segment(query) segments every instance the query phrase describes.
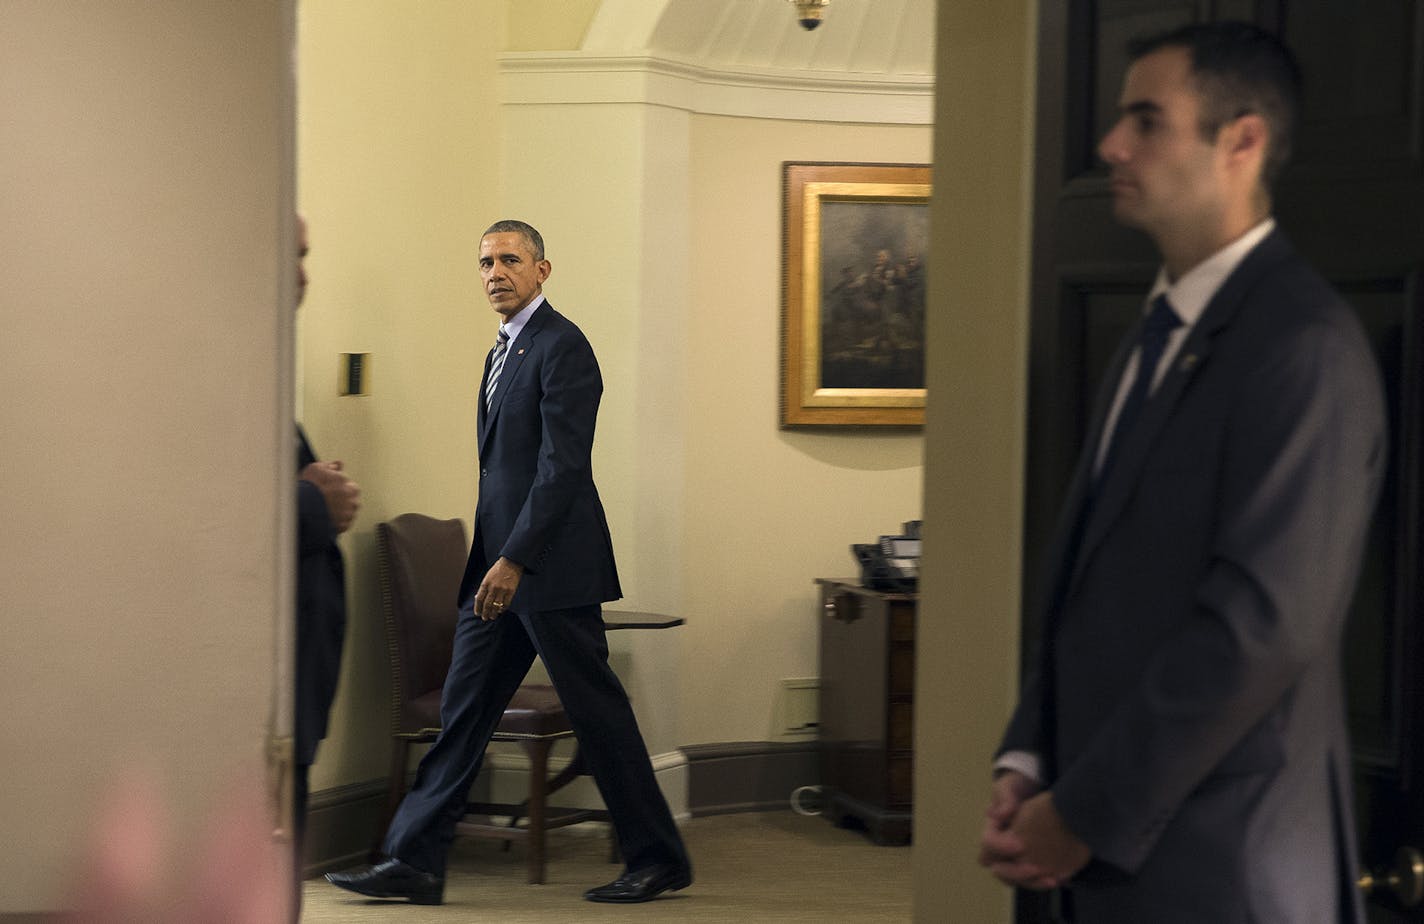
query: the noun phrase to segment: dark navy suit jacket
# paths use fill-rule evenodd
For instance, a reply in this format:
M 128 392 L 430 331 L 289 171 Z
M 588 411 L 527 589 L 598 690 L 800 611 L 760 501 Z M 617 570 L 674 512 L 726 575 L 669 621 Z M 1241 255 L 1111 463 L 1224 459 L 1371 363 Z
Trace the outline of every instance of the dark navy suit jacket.
M 1373 352 L 1353 312 L 1276 232 L 1247 255 L 1207 306 L 1091 499 L 1092 460 L 1109 403 L 1137 332 L 1128 338 L 1108 373 L 1048 562 L 1042 610 L 1046 645 L 1005 738 L 1005 748 L 1038 752 L 1049 758 L 1049 785 L 1067 825 L 1091 847 L 1095 860 L 1073 893 L 1079 920 L 1104 924 L 1339 924 L 1363 920 L 1353 879 L 1356 868 L 1340 643 L 1386 461 L 1384 403 Z
M 314 762 L 319 741 L 326 736 L 329 712 L 337 687 L 345 628 L 344 562 L 325 500 L 319 487 L 298 479 L 297 651 L 296 660 L 295 734 L 296 763 L 308 765 Z M 298 430 L 298 472 L 317 460 L 304 435 Z
M 606 517 L 593 479 L 591 457 L 597 411 L 603 384 L 592 348 L 580 329 L 546 302 L 537 308 L 510 346 L 491 407 L 478 409 L 480 477 L 472 547 L 459 594 L 461 610 L 472 609 L 475 592 L 488 569 L 502 555 L 526 568 L 509 608 L 516 612 L 537 612 L 602 603 L 622 597 Z

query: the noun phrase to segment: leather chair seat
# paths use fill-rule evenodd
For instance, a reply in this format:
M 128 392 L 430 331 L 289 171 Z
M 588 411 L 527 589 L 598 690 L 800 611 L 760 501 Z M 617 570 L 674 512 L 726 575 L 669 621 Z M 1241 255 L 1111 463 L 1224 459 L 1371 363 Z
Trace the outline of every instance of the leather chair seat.
M 502 738 L 513 737 L 561 737 L 571 735 L 572 729 L 562 705 L 553 686 L 529 684 L 519 688 L 506 709 L 497 730 L 497 736 Z

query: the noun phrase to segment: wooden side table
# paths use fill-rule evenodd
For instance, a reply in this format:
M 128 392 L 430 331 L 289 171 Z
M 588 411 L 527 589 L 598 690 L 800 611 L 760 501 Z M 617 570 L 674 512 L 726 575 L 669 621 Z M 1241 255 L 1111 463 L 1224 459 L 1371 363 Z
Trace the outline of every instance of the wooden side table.
M 857 821 L 876 843 L 903 845 L 911 841 L 913 748 L 914 650 L 917 594 L 877 592 L 850 580 L 817 579 L 821 589 L 820 650 L 820 689 L 821 780 L 828 818 L 842 827 Z

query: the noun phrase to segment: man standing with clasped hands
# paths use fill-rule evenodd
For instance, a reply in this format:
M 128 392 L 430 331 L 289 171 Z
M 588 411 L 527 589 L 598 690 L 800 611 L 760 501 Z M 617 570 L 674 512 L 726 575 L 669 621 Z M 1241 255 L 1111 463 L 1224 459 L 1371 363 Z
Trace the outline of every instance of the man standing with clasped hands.
M 499 221 L 488 229 L 480 241 L 479 266 L 487 297 L 501 320 L 497 341 L 486 360 L 478 411 L 480 480 L 473 543 L 459 595 L 460 614 L 441 709 L 442 733 L 421 763 L 414 786 L 398 809 L 385 838 L 383 863 L 326 877 L 337 886 L 365 895 L 441 904 L 448 848 L 488 742 L 537 653 L 547 668 L 579 741 L 581 758 L 595 779 L 613 821 L 626 870 L 616 881 L 583 894 L 591 902 L 642 902 L 692 884 L 691 865 L 675 823 L 661 793 L 625 691 L 609 666 L 600 604 L 621 597 L 606 518 L 591 473 L 591 453 L 602 381 L 593 351 L 579 328 L 545 301 L 541 287 L 551 272 L 540 233 L 522 221 Z
M 1116 218 L 1153 238 L 1163 262 L 1140 323 L 1111 363 L 1047 562 L 1043 646 L 997 757 L 980 861 L 1007 884 L 1033 889 L 1063 889 L 1064 918 L 1082 924 L 1357 924 L 1365 920 L 1356 888 L 1350 752 L 1344 714 L 1340 640 L 1387 458 L 1383 401 L 1373 353 L 1351 308 L 1304 262 L 1274 225 L 1269 186 L 1289 151 L 1301 83 L 1296 63 L 1276 38 L 1250 24 L 1219 23 L 1190 26 L 1134 45 L 1115 124 L 1101 142 Z

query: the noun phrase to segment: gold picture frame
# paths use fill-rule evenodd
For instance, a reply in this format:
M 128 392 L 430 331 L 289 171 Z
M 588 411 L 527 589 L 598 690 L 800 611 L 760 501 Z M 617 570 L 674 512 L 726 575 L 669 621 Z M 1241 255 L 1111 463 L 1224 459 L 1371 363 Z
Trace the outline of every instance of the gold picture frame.
M 924 423 L 924 258 L 927 252 L 932 171 L 928 165 L 785 162 L 783 166 L 783 274 L 780 427 L 918 427 Z

